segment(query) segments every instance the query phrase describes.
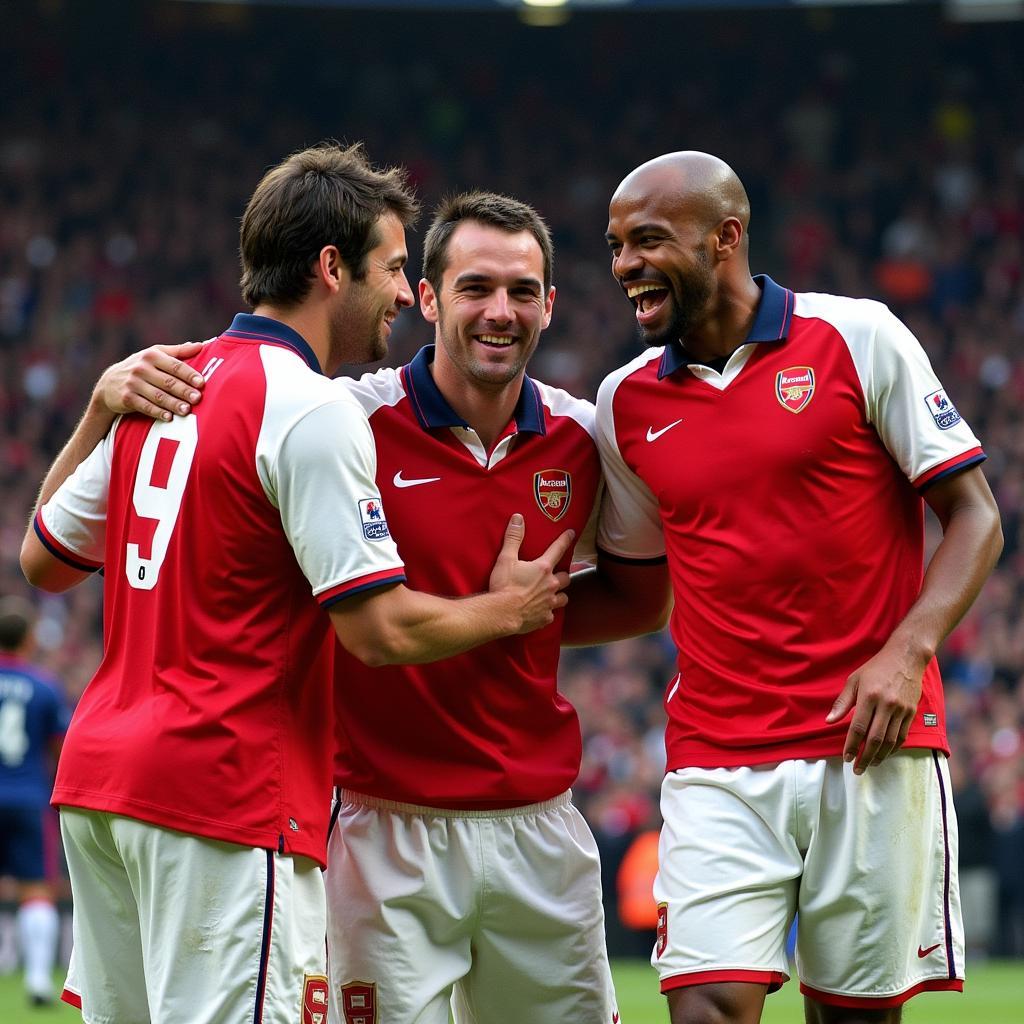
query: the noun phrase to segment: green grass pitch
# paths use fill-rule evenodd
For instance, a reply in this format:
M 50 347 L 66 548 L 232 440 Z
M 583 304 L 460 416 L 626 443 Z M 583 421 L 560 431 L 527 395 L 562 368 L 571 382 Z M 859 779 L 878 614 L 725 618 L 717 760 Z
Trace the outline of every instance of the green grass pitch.
M 1024 962 L 968 965 L 969 977 L 964 994 L 923 994 L 908 1003 L 904 1013 L 905 1024 L 1024 1024 Z M 647 963 L 636 961 L 618 961 L 613 964 L 622 1024 L 669 1024 L 664 999 L 659 993 L 655 975 Z M 24 997 L 20 974 L 0 977 L 0 1023 L 5 1024 L 72 1024 L 81 1019 L 77 1011 L 62 1004 L 47 1009 L 29 1009 Z M 802 1002 L 795 981 L 790 981 L 781 991 L 768 998 L 762 1024 L 802 1024 Z
M 927 993 L 917 996 L 906 1004 L 903 1016 L 905 1024 L 1024 1024 L 1024 962 L 968 963 L 968 979 L 963 993 Z M 622 1024 L 669 1024 L 664 997 L 660 995 L 655 975 L 648 964 L 632 961 L 616 961 L 613 966 Z M 803 1024 L 802 999 L 795 979 L 791 979 L 781 990 L 767 998 L 761 1024 Z

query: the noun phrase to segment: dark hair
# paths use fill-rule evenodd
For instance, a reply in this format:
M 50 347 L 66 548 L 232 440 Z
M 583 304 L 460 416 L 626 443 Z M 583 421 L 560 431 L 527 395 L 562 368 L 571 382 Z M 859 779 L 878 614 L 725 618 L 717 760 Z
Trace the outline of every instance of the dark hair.
M 376 169 L 368 162 L 360 142 L 346 147 L 330 141 L 295 153 L 267 172 L 258 184 L 242 217 L 240 238 L 242 296 L 253 308 L 264 301 L 287 307 L 304 300 L 312 284 L 314 264 L 324 246 L 335 245 L 355 280 L 364 277 L 366 254 L 378 243 L 377 220 L 391 212 L 407 227 L 417 216 L 420 208 L 401 168 Z
M 16 651 L 23 645 L 34 623 L 35 613 L 31 603 L 20 597 L 9 596 L 0 599 L 0 650 L 8 653 Z
M 550 287 L 552 275 L 553 247 L 550 232 L 543 218 L 531 206 L 509 197 L 494 193 L 473 191 L 444 198 L 436 209 L 424 242 L 423 273 L 435 291 L 439 291 L 447 261 L 448 244 L 457 225 L 463 221 L 474 221 L 512 233 L 528 230 L 537 241 L 542 251 L 544 284 L 545 290 Z

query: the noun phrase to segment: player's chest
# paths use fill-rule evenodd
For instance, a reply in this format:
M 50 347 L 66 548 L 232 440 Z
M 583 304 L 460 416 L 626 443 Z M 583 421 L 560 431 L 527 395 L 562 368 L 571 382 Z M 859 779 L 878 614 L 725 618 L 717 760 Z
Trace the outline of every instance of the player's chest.
M 475 550 L 482 548 L 493 562 L 510 515 L 520 512 L 526 520 L 526 537 L 522 550 L 525 557 L 536 557 L 566 528 L 581 532 L 592 510 L 601 477 L 596 447 L 587 434 L 551 432 L 547 435 L 521 434 L 498 449 L 484 465 L 475 453 L 447 429 L 427 431 L 417 428 L 375 432 L 378 456 L 377 479 L 389 525 L 407 562 L 413 561 L 413 545 L 423 556 L 471 559 Z
M 616 435 L 627 464 L 640 476 L 665 507 L 677 508 L 691 502 L 705 503 L 716 494 L 731 500 L 764 487 L 799 490 L 814 482 L 841 477 L 862 460 L 879 457 L 881 447 L 876 433 L 866 419 L 864 393 L 850 360 L 840 348 L 809 350 L 786 346 L 758 351 L 724 388 L 683 368 L 659 381 L 652 378 L 632 384 L 616 414 Z

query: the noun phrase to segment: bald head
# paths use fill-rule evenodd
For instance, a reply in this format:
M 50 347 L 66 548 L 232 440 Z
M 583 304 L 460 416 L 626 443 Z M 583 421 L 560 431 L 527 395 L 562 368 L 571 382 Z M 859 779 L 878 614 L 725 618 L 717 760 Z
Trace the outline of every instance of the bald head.
M 680 339 L 695 356 L 729 354 L 743 336 L 745 320 L 760 299 L 760 291 L 749 272 L 747 234 L 750 210 L 747 195 L 735 172 L 722 160 L 702 152 L 684 151 L 665 154 L 641 165 L 624 178 L 611 198 L 606 236 L 612 258 L 612 273 L 634 306 L 640 338 L 647 345 L 664 345 Z
M 728 164 L 713 155 L 697 151 L 681 151 L 661 155 L 640 165 L 624 178 L 612 196 L 612 203 L 621 200 L 641 201 L 656 195 L 660 204 L 674 213 L 691 218 L 707 231 L 728 217 L 734 217 L 740 221 L 745 236 L 749 224 L 750 210 L 748 197 L 740 180 Z

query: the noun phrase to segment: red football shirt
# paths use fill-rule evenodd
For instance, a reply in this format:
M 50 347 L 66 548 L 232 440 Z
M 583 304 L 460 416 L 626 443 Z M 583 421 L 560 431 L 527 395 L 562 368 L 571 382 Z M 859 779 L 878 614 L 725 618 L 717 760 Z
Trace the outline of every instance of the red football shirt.
M 526 377 L 514 418 L 490 454 L 442 396 L 428 370 L 433 348 L 426 348 L 402 370 L 381 370 L 349 385 L 368 414 L 378 452 L 377 481 L 413 587 L 456 597 L 484 591 L 510 516 L 519 511 L 526 519 L 521 558 L 536 558 L 568 527 L 578 534 L 576 561 L 593 552 L 593 516 L 600 479 L 599 459 L 593 435 L 593 406 Z M 341 650 L 337 670 L 338 749 L 334 776 L 339 786 L 380 798 L 436 807 L 489 809 L 541 802 L 567 790 L 578 774 L 582 747 L 576 711 L 556 689 L 562 615 L 552 625 L 527 635 L 508 637 L 435 664 L 368 669 Z
M 322 377 L 314 355 L 300 336 L 280 322 L 261 317 L 241 315 L 192 362 L 208 378 L 203 399 L 192 415 L 166 423 L 125 417 L 42 509 L 35 527 L 52 552 L 83 569 L 104 566 L 104 658 L 74 714 L 59 765 L 53 802 L 125 815 L 202 836 L 325 859 L 326 813 L 331 789 L 333 629 L 322 608 L 355 592 L 405 578 L 374 481 L 374 448 L 366 417 L 341 383 Z
M 825 716 L 851 673 L 878 652 L 919 594 L 923 572 L 923 488 L 945 474 L 960 471 L 984 459 L 981 447 L 938 383 L 920 344 L 881 303 L 817 294 L 794 294 L 764 277 L 762 301 L 748 341 L 733 353 L 722 371 L 688 362 L 679 346 L 651 350 L 606 378 L 598 394 L 597 423 L 607 488 L 597 546 L 610 556 L 629 560 L 667 557 L 676 600 L 670 628 L 677 647 L 679 675 L 668 688 L 668 767 L 744 765 L 841 754 L 849 721 L 826 725 Z M 943 697 L 935 660 L 925 671 L 921 702 L 906 745 L 946 749 Z

